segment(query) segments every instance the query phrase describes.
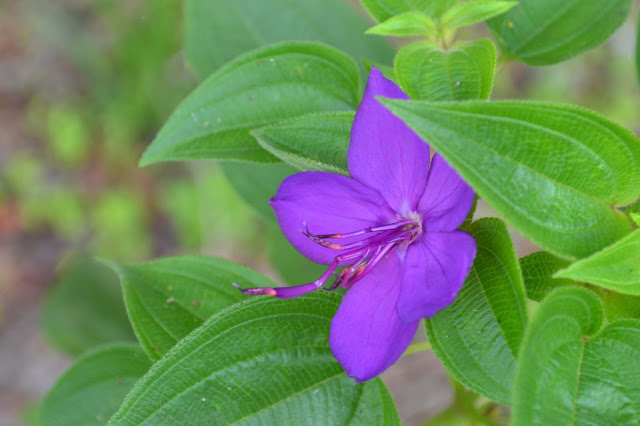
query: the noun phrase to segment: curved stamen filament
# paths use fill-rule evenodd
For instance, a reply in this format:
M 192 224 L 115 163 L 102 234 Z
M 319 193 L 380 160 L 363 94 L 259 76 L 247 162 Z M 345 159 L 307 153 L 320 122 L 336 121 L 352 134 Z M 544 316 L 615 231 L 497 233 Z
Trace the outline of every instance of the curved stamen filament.
M 323 287 L 341 263 L 349 261 L 354 261 L 339 274 L 331 286 L 325 290 L 332 291 L 342 284 L 342 288 L 349 288 L 364 277 L 367 273 L 396 248 L 404 243 L 413 241 L 421 231 L 420 224 L 415 220 L 402 220 L 386 225 L 366 228 L 362 230 L 347 233 L 325 234 L 316 235 L 311 233 L 304 222 L 305 230 L 304 235 L 319 245 L 334 250 L 348 250 L 336 256 L 325 272 L 314 282 L 292 287 L 264 287 L 243 289 L 236 283 L 232 284 L 246 295 L 267 295 L 282 298 L 294 298 L 309 293 Z M 366 237 L 346 244 L 340 244 L 329 240 L 334 239 L 353 238 L 359 236 Z

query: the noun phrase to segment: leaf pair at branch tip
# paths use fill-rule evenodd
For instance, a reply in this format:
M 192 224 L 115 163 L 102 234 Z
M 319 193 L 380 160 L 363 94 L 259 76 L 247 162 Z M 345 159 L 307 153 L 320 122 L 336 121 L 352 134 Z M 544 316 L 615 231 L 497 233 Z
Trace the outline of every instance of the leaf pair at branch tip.
M 434 42 L 442 40 L 448 46 L 456 30 L 460 27 L 474 24 L 491 18 L 505 12 L 517 4 L 518 2 L 493 0 L 478 0 L 473 2 L 455 3 L 440 15 L 436 16 L 429 14 L 425 7 L 420 9 L 408 10 L 400 14 L 394 15 L 366 31 L 367 34 L 373 34 L 395 36 L 423 36 Z

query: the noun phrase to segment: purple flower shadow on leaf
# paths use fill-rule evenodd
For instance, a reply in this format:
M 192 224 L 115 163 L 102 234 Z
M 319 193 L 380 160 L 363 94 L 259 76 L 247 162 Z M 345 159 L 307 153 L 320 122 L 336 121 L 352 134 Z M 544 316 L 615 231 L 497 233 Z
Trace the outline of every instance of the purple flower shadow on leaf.
M 304 172 L 293 175 L 284 180 L 271 203 L 284 234 L 297 250 L 313 261 L 329 265 L 325 273 L 314 282 L 294 287 L 240 289 L 246 294 L 290 298 L 300 296 L 320 288 L 331 290 L 341 285 L 348 290 L 331 324 L 330 345 L 334 355 L 350 377 L 362 382 L 376 377 L 396 361 L 410 344 L 421 318 L 429 318 L 453 302 L 471 268 L 476 252 L 476 241 L 468 234 L 457 229 L 467 216 L 474 199 L 473 191 L 437 152 L 430 161 L 429 146 L 379 102 L 375 97 L 409 99 L 394 83 L 384 78 L 379 70 L 372 68 L 365 93 L 354 120 L 348 154 L 348 166 L 352 178 L 324 172 Z M 346 266 L 329 286 L 330 280 L 339 266 Z

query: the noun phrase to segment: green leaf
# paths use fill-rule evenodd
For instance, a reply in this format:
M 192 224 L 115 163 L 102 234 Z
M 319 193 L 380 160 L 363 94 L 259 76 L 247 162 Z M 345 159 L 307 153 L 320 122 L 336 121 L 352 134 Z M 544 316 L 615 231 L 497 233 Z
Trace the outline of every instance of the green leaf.
M 308 259 L 298 252 L 286 238 L 277 224 L 271 223 L 267 225 L 267 239 L 266 250 L 270 263 L 276 270 L 281 277 L 290 285 L 297 285 L 315 281 L 327 269 L 326 265 L 317 264 Z
M 609 322 L 625 318 L 633 318 L 640 319 L 640 296 L 632 296 L 623 294 L 599 287 L 594 287 L 590 289 L 594 291 L 599 295 L 602 300 L 605 314 Z
M 537 66 L 555 64 L 570 58 L 599 45 L 609 38 L 613 33 L 625 20 L 631 10 L 632 0 L 569 0 L 564 1 L 550 0 L 520 0 L 518 5 L 507 12 L 488 21 L 487 24 L 502 48 L 504 54 L 527 64 Z
M 187 97 L 170 117 L 140 160 L 141 166 L 163 161 L 206 159 L 230 159 L 273 163 L 278 160 L 259 147 L 249 132 L 253 129 L 282 120 L 313 112 L 353 110 L 358 104 L 360 95 L 358 70 L 354 62 L 344 54 L 328 46 L 307 42 L 286 42 L 249 52 L 216 71 Z
M 457 3 L 443 14 L 441 19 L 443 28 L 455 28 L 469 25 L 486 20 L 506 12 L 519 3 L 515 1 L 482 0 L 478 0 L 470 2 Z
M 624 215 L 610 206 L 625 205 L 638 198 L 640 190 L 640 143 L 632 133 L 592 112 L 577 107 L 517 101 L 490 102 L 437 103 L 391 100 L 381 100 L 446 159 L 477 192 L 511 225 L 527 237 L 551 253 L 568 258 L 585 257 L 609 245 L 629 232 L 631 227 Z
M 365 34 L 372 34 L 394 36 L 410 36 L 421 35 L 428 36 L 435 35 L 437 31 L 436 24 L 432 18 L 420 12 L 414 11 L 410 11 L 392 17 L 385 21 L 367 30 Z
M 227 161 L 229 162 L 220 162 L 220 167 L 223 173 L 234 189 L 247 204 L 260 214 L 266 218 L 275 221 L 275 216 L 272 209 L 267 201 L 273 197 L 282 181 L 288 176 L 299 171 L 287 164 L 281 163 L 266 164 L 256 163 L 257 164 Z
M 367 58 L 386 63 L 390 62 L 393 56 L 393 50 L 386 40 L 379 38 L 367 37 L 363 34 L 369 24 L 357 11 L 339 0 L 232 0 L 187 0 L 185 6 L 185 36 L 186 56 L 201 76 L 206 76 L 238 55 L 250 50 L 270 44 L 287 40 L 305 40 L 326 43 L 344 51 L 354 58 Z
M 362 4 L 372 17 L 378 22 L 386 21 L 394 16 L 411 11 L 423 12 L 434 18 L 438 18 L 448 9 L 458 2 L 458 0 L 361 0 Z
M 317 170 L 348 175 L 347 162 L 347 152 L 349 144 L 351 126 L 355 114 L 351 112 L 343 113 L 327 113 L 307 115 L 271 126 L 254 130 L 252 134 L 263 148 L 290 165 L 301 170 Z
M 116 275 L 88 256 L 78 256 L 70 261 L 61 274 L 59 278 L 44 302 L 41 324 L 46 337 L 53 346 L 71 355 L 77 355 L 89 349 L 103 344 L 115 342 L 135 342 L 135 338 L 127 317 L 120 287 Z
M 629 216 L 632 221 L 638 226 L 640 226 L 640 199 L 634 203 L 624 208 L 624 210 Z
M 517 426 L 526 425 L 560 425 L 575 424 L 604 425 L 637 424 L 640 407 L 640 320 L 622 320 L 611 323 L 603 331 L 596 335 L 603 322 L 602 306 L 598 298 L 588 290 L 577 288 L 560 288 L 544 300 L 529 325 L 520 353 L 514 388 L 513 411 L 513 424 Z
M 640 230 L 636 230 L 610 246 L 598 252 L 587 258 L 579 260 L 568 267 L 556 273 L 554 277 L 573 279 L 571 280 L 586 282 L 625 294 L 640 295 Z
M 221 259 L 192 256 L 183 257 L 167 258 L 136 265 L 111 265 L 121 278 L 128 313 L 135 332 L 144 350 L 153 361 L 159 359 L 180 340 L 214 314 L 234 303 L 247 298 L 231 284 L 235 282 L 244 287 L 250 287 L 258 285 L 274 285 L 271 280 L 244 266 Z
M 330 322 L 338 307 L 341 298 L 333 294 L 315 293 L 304 297 L 288 300 L 259 297 L 234 305 L 216 315 L 181 342 L 142 379 L 128 396 L 119 412 L 112 419 L 110 425 L 146 424 L 161 425 L 190 424 L 289 424 L 293 425 L 342 424 L 400 424 L 393 402 L 383 383 L 378 378 L 362 384 L 354 384 L 333 357 L 328 344 Z
M 510 400 L 511 386 L 516 365 L 516 358 L 527 320 L 525 293 L 517 257 L 506 227 L 499 219 L 482 219 L 473 223 L 466 229 L 476 239 L 478 250 L 472 269 L 454 304 L 436 314 L 433 318 L 425 320 L 428 338 L 435 353 L 448 371 L 460 382 L 474 391 L 500 403 L 508 404 Z
M 520 259 L 520 263 L 525 287 L 528 298 L 538 302 L 542 301 L 549 293 L 559 287 L 569 285 L 575 285 L 575 282 L 566 279 L 554 278 L 554 274 L 559 270 L 568 266 L 571 262 L 559 258 L 547 252 L 542 251 L 534 253 Z
M 44 398 L 38 412 L 38 424 L 42 426 L 95 425 L 104 425 L 120 406 L 126 395 L 134 385 L 151 367 L 151 362 L 139 345 L 114 345 L 97 348 L 78 358 L 73 364 L 57 381 Z
M 409 94 L 412 99 L 422 99 L 434 101 L 478 99 L 487 99 L 491 92 L 496 62 L 496 52 L 495 47 L 491 41 L 485 39 L 459 45 L 450 50 L 446 51 L 429 42 L 420 42 L 411 44 L 405 47 L 397 54 L 394 65 L 399 82 L 404 91 Z

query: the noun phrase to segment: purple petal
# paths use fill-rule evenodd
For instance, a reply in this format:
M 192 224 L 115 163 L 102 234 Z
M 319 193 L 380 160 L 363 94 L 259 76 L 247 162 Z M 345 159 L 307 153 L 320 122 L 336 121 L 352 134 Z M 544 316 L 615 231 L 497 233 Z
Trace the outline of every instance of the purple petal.
M 397 307 L 400 318 L 404 321 L 413 321 L 423 318 L 430 318 L 440 310 L 452 304 L 470 270 L 476 254 L 476 242 L 470 235 L 462 231 L 441 233 L 425 233 L 422 238 L 412 244 L 407 251 L 401 289 Z
M 472 206 L 474 199 L 474 191 L 469 185 L 465 183 L 455 170 L 450 167 L 440 154 L 436 153 L 433 157 L 427 180 L 427 185 L 418 206 L 418 211 L 422 216 L 426 232 L 444 232 L 453 231 L 461 225 L 467 216 Z
M 393 82 L 384 78 L 379 70 L 372 68 L 364 95 L 355 117 L 351 132 L 351 138 L 348 154 L 349 171 L 353 177 L 367 186 L 377 190 L 384 198 L 392 209 L 403 215 L 415 210 L 425 187 L 429 160 L 429 147 L 414 132 L 376 100 L 376 96 L 390 98 L 409 99 Z
M 379 264 L 365 277 L 348 291 L 332 322 L 330 334 L 330 344 L 333 354 L 343 367 L 348 375 L 361 382 L 376 377 L 396 361 L 403 353 L 410 343 L 416 331 L 418 320 L 406 323 L 399 320 L 396 309 L 396 305 L 401 281 L 401 262 L 396 254 L 393 253 Z
M 340 175 L 322 172 L 304 172 L 290 176 L 283 181 L 274 197 L 270 202 L 283 233 L 295 248 L 309 259 L 318 263 L 330 264 L 340 252 L 319 245 L 303 234 L 306 225 L 312 234 L 327 234 L 344 233 L 360 230 L 373 225 L 385 224 L 396 220 L 394 213 L 389 208 L 383 198 L 375 191 L 350 178 Z M 345 238 L 341 243 L 348 243 L 353 239 Z

